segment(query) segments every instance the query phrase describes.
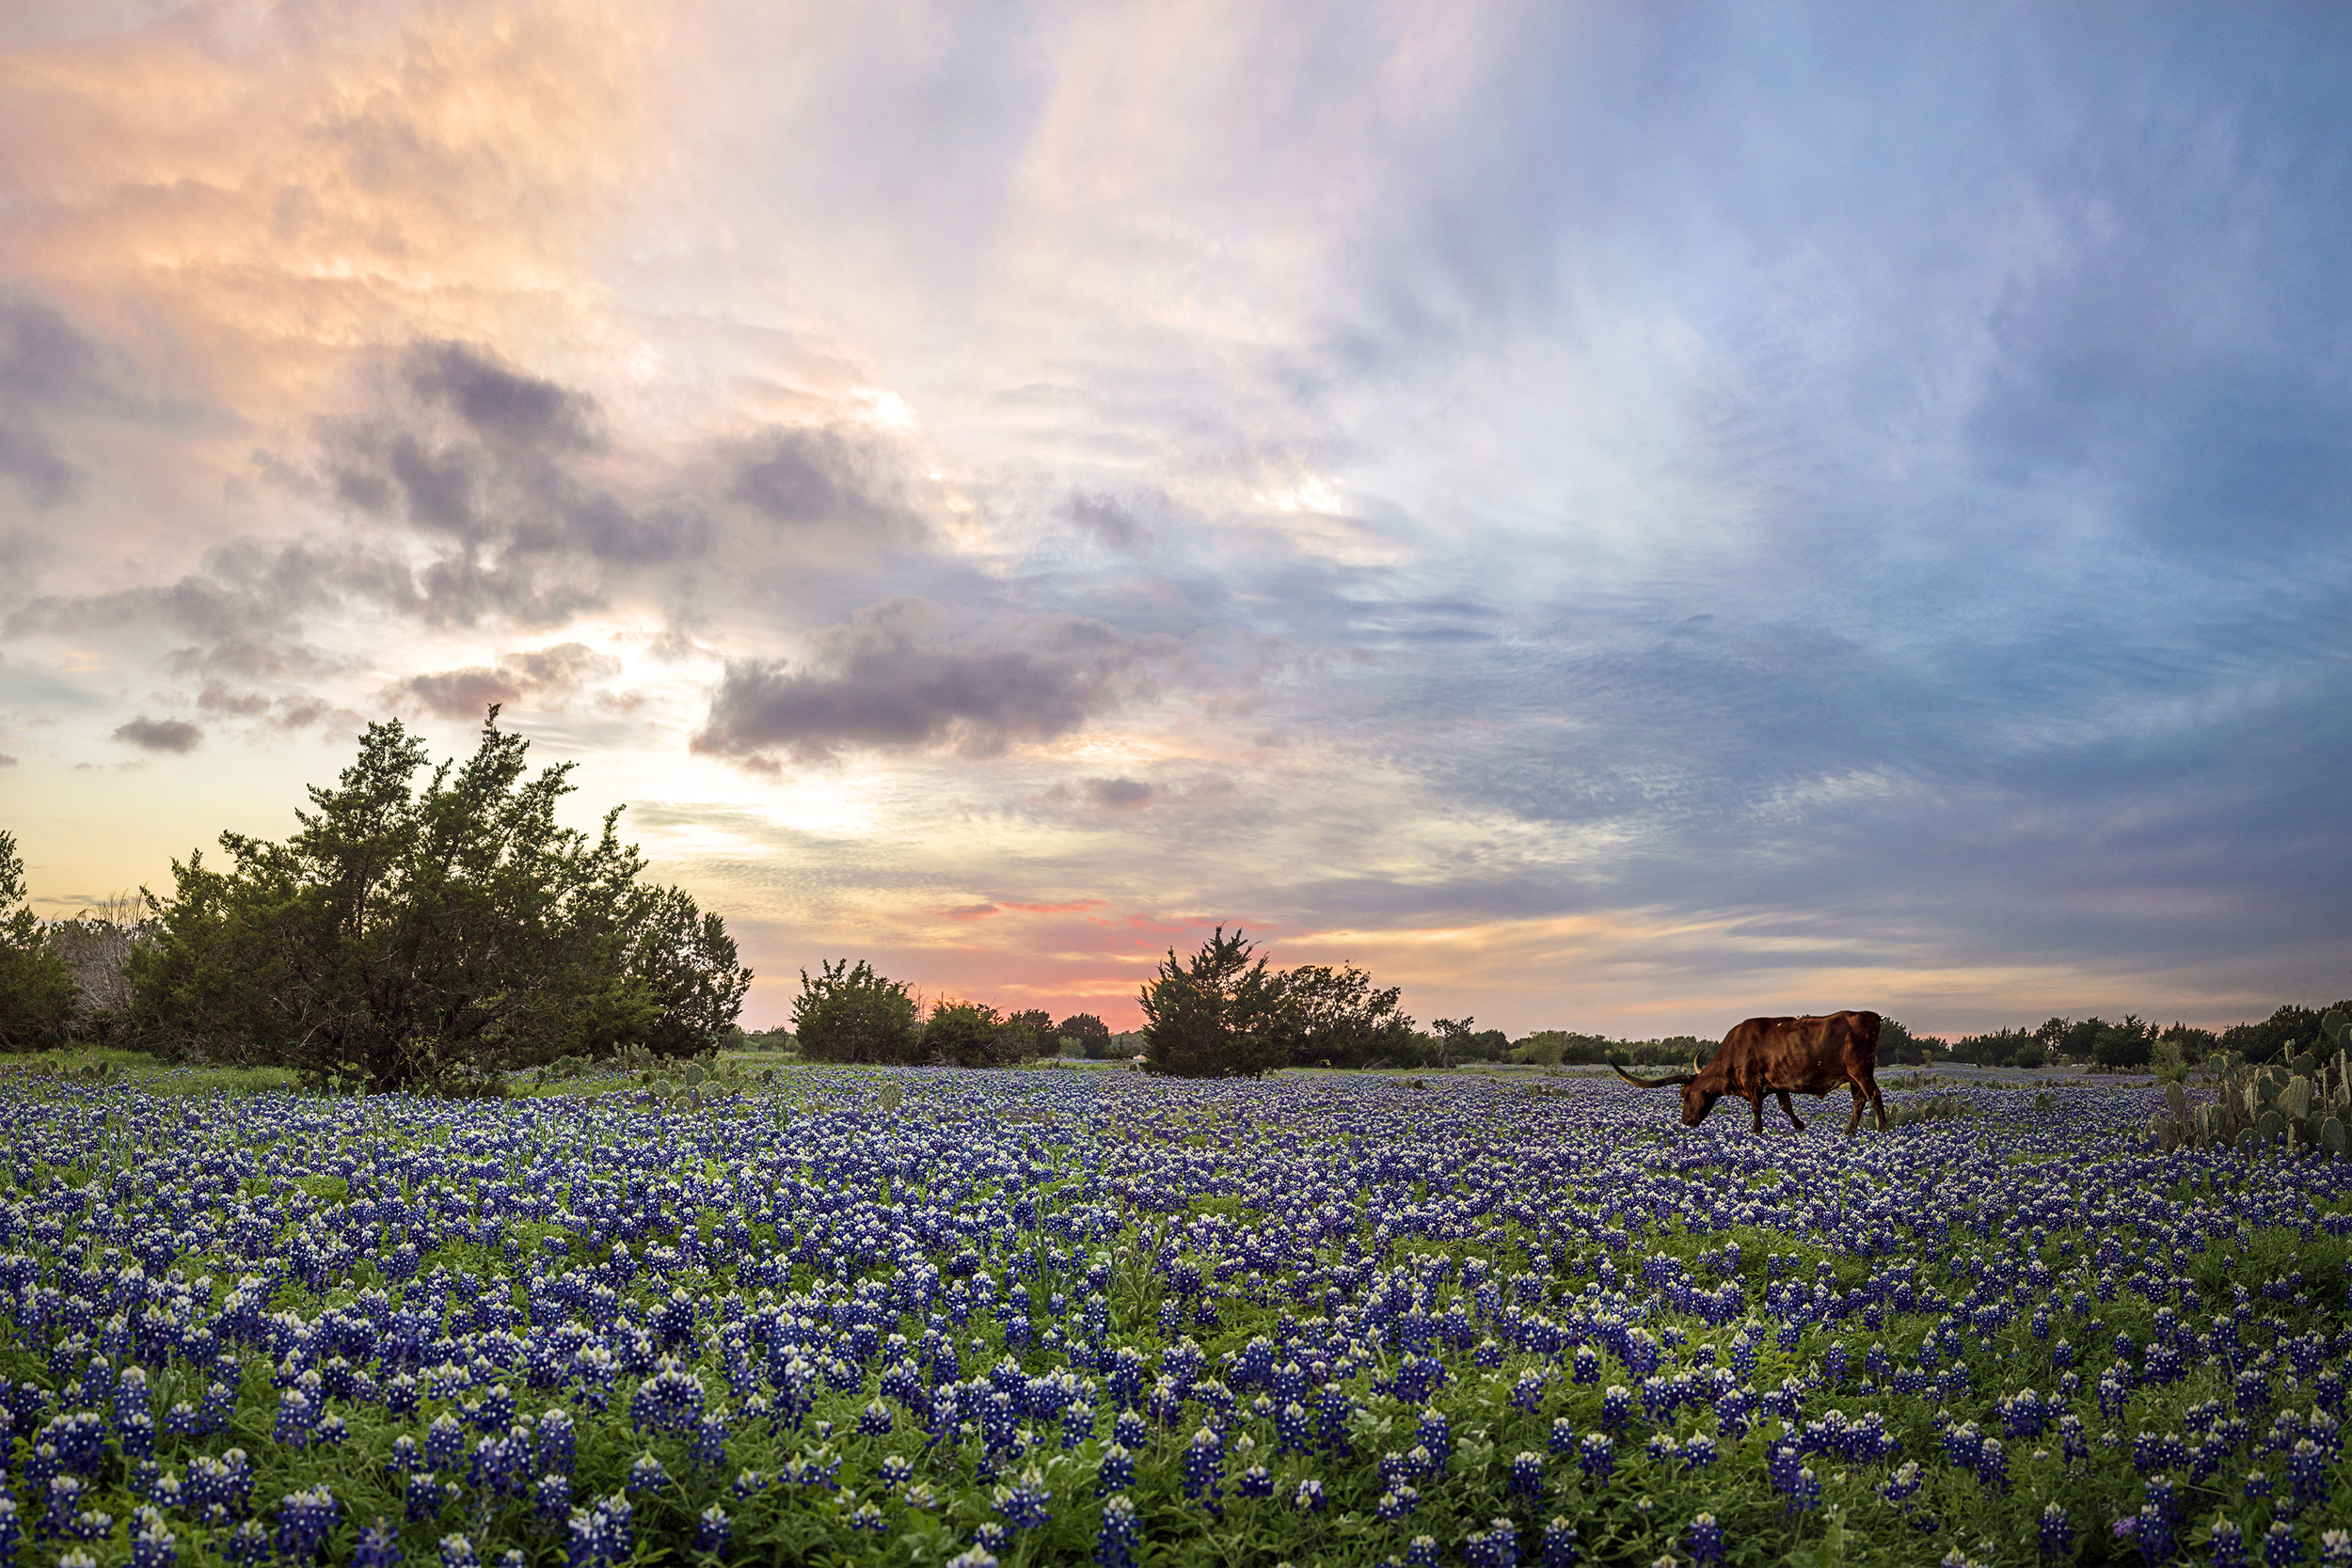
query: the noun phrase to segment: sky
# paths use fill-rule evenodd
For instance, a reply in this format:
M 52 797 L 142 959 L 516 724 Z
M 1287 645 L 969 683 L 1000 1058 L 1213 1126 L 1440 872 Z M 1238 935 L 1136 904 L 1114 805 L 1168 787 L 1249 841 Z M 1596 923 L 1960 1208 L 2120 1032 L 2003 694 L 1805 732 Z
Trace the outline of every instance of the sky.
M 541 763 L 575 762 L 574 821 L 625 802 L 624 833 L 728 925 L 757 974 L 743 1022 L 787 1023 L 802 969 L 859 958 L 924 992 L 1136 1023 L 1136 990 L 1166 953 L 1238 925 L 1279 963 L 1359 963 L 1423 1022 L 1714 1037 L 1743 1016 L 1865 1006 L 1941 1034 L 2093 1012 L 2219 1024 L 2352 994 L 2352 11 L 2340 6 L 1200 3 L 593 5 L 15 0 L 0 8 L 0 810 L 45 915 L 147 884 L 225 831 L 281 837 L 370 721 L 397 716 L 443 757 L 467 752 L 491 702 Z

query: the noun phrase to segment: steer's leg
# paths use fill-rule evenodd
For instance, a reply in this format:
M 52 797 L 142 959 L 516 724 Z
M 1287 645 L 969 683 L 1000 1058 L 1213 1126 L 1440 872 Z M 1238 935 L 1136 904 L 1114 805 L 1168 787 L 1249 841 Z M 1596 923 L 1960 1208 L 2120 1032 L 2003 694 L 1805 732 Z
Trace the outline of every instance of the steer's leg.
M 1759 1085 L 1747 1096 L 1752 1108 L 1752 1134 L 1760 1136 L 1763 1132 L 1763 1108 L 1765 1090 Z
M 1775 1089 L 1774 1092 L 1781 1107 L 1795 1130 L 1800 1132 L 1804 1132 L 1805 1124 L 1797 1117 L 1788 1091 L 1785 1089 Z
M 1858 1082 L 1851 1085 L 1853 1106 L 1847 1135 L 1851 1138 L 1856 1134 L 1866 1105 L 1866 1097 L 1863 1089 Z
M 1866 1073 L 1864 1081 L 1867 1090 L 1868 1099 L 1875 1112 L 1878 1130 L 1882 1132 L 1889 1131 L 1890 1122 L 1873 1072 Z

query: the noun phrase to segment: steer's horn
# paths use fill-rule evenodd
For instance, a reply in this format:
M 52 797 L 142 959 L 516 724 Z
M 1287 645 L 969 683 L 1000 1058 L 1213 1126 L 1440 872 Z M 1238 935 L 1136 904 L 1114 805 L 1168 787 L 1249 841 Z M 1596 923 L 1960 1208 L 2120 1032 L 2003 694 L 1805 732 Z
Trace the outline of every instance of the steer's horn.
M 1652 1079 L 1637 1077 L 1628 1072 L 1613 1059 L 1608 1059 L 1608 1064 L 1622 1079 L 1637 1086 L 1648 1087 L 1680 1085 L 1691 1083 L 1696 1078 L 1696 1066 L 1694 1062 L 1692 1073 L 1665 1076 Z

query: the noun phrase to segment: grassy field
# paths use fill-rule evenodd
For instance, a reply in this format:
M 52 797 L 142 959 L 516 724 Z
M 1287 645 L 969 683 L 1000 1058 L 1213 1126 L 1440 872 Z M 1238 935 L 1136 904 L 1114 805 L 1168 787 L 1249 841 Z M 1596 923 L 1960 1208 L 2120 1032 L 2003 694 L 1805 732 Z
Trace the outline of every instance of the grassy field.
M 2227 1560 L 2233 1546 L 2321 1562 L 2352 1493 L 2340 1442 L 2352 1183 L 2344 1165 L 2147 1148 L 2148 1090 L 2017 1076 L 2038 1092 L 1888 1074 L 1898 1105 L 1951 1108 L 1886 1134 L 1749 1137 L 1727 1117 L 1684 1131 L 1657 1096 L 1578 1072 L 1286 1073 L 1265 1083 L 1171 1084 L 1108 1062 L 1002 1072 L 818 1068 L 747 1056 L 752 1078 L 692 1107 L 612 1073 L 494 1101 L 304 1095 L 283 1078 L 77 1051 L 0 1073 L 0 1288 L 10 1306 L 0 1353 L 19 1560 L 199 1564 L 283 1560 L 607 1564 L 707 1560 L 859 1563 L 1991 1563 Z

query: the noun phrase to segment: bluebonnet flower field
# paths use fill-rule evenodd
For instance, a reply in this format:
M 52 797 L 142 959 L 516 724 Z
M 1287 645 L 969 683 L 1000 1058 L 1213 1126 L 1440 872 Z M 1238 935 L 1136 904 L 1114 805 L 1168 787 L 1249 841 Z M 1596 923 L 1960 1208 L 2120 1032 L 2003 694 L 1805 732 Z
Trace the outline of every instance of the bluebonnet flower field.
M 824 1562 L 859 1563 L 1932 1563 L 2351 1561 L 2352 1478 L 2343 1459 L 2352 1167 L 2315 1156 L 2154 1148 L 2152 1090 L 1944 1090 L 1975 1113 L 1845 1140 L 1829 1126 L 1752 1138 L 1725 1116 L 1684 1131 L 1658 1097 L 1609 1082 L 1287 1075 L 1263 1082 L 1170 1082 L 1120 1071 L 791 1069 L 693 1109 L 607 1076 L 558 1096 L 500 1101 L 155 1093 L 134 1083 L 16 1076 L 2 1082 L 0 1561 L 24 1564 Z

